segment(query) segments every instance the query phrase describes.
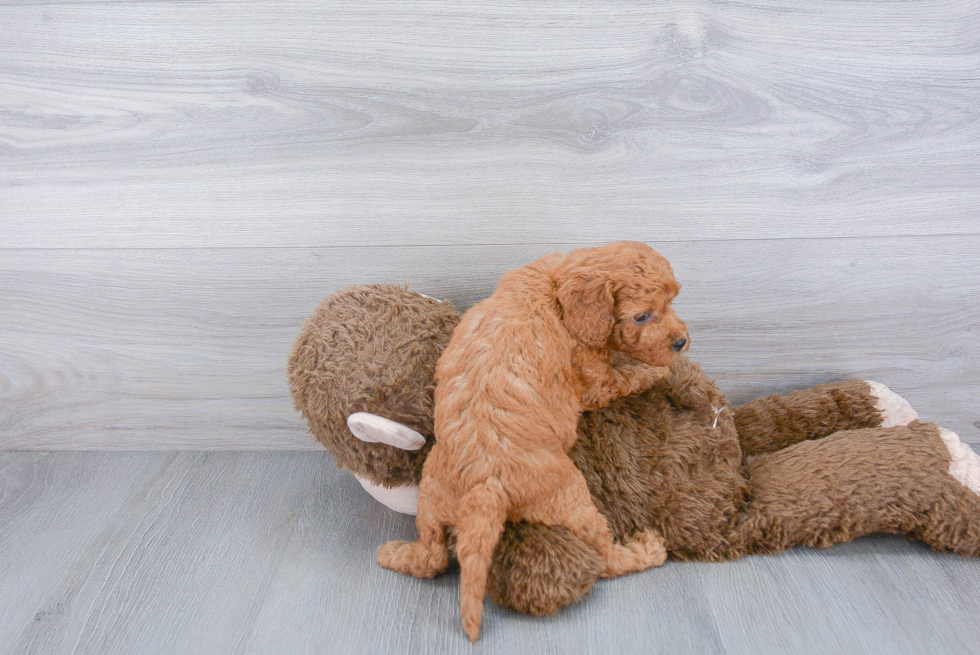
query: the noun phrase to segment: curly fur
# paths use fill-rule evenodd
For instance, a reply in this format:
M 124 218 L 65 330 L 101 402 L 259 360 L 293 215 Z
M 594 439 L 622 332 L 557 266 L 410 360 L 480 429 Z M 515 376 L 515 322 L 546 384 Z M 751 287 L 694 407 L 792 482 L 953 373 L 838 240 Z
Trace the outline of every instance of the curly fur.
M 334 456 L 336 464 L 387 488 L 420 481 L 422 466 L 433 443 L 434 368 L 461 317 L 451 304 L 426 298 L 403 287 L 387 284 L 350 286 L 324 299 L 306 322 L 291 351 L 288 364 L 289 383 L 295 407 L 305 417 L 312 433 Z M 426 445 L 417 451 L 406 451 L 379 443 L 368 443 L 353 437 L 347 426 L 347 416 L 360 411 L 371 412 L 411 427 L 426 437 Z
M 719 560 L 759 552 L 774 552 L 800 544 L 824 546 L 875 531 L 899 532 L 921 540 L 936 549 L 980 555 L 980 498 L 950 474 L 951 456 L 935 425 L 924 423 L 885 428 L 868 384 L 860 381 L 834 383 L 782 396 L 766 396 L 737 407 L 728 406 L 719 390 L 694 362 L 679 357 L 668 375 L 648 390 L 615 400 L 605 409 L 584 412 L 577 425 L 578 440 L 568 454 L 585 477 L 594 501 L 618 540 L 646 527 L 660 531 L 672 558 Z M 290 375 L 295 399 L 302 410 L 310 397 L 338 404 L 336 419 L 321 422 L 315 406 L 304 411 L 314 431 L 340 462 L 381 483 L 396 484 L 413 476 L 392 477 L 392 471 L 417 470 L 425 452 L 408 454 L 416 466 L 406 466 L 403 451 L 370 443 L 375 455 L 362 459 L 351 452 L 363 445 L 346 431 L 346 413 L 365 410 L 401 421 L 431 437 L 433 367 L 459 318 L 448 304 L 433 303 L 397 286 L 359 287 L 363 297 L 335 305 L 328 299 L 303 331 L 323 335 L 338 329 L 347 341 L 301 336 L 296 345 L 316 350 L 292 357 L 306 360 Z M 597 552 L 562 527 L 520 521 L 507 523 L 493 553 L 486 593 L 500 605 L 533 614 L 551 613 L 586 594 L 604 566 Z M 416 307 L 397 321 L 377 320 L 377 307 L 405 304 Z M 392 344 L 424 342 L 427 348 L 404 357 Z M 373 393 L 364 393 L 381 367 L 390 375 Z M 401 400 L 391 412 L 392 399 L 416 389 L 429 390 Z M 324 369 L 335 357 L 344 364 Z M 345 395 L 363 399 L 347 404 Z
M 535 615 L 549 615 L 586 594 L 603 571 L 603 562 L 597 551 L 587 545 L 562 526 L 550 526 L 519 521 L 507 523 L 494 553 L 488 579 L 487 594 L 499 604 L 524 613 Z
M 748 488 L 740 474 L 741 452 L 731 412 L 724 397 L 704 375 L 698 365 L 681 357 L 666 377 L 649 390 L 617 400 L 603 411 L 584 413 L 578 427 L 578 440 L 569 454 L 586 479 L 596 505 L 607 518 L 614 535 L 620 537 L 651 527 L 661 530 L 671 556 L 678 559 L 692 558 L 720 560 L 732 552 L 730 532 Z
M 935 424 L 914 422 L 908 426 L 883 428 L 868 384 L 859 380 L 828 384 L 782 396 L 767 396 L 733 409 L 697 364 L 681 357 L 668 376 L 649 390 L 614 401 L 607 409 L 583 414 L 578 427 L 579 438 L 569 455 L 586 478 L 593 498 L 617 539 L 651 527 L 663 536 L 671 559 L 719 561 L 756 553 L 773 553 L 798 545 L 825 547 L 875 532 L 894 532 L 919 539 L 937 550 L 980 556 L 980 498 L 947 472 L 951 458 Z M 560 606 L 588 591 L 579 575 L 569 575 L 565 584 L 560 563 L 574 536 L 554 540 L 538 559 L 538 571 L 525 566 L 520 579 L 506 576 L 490 585 L 491 599 L 505 607 Z M 531 523 L 522 529 L 522 538 L 535 543 L 545 538 L 545 526 Z M 495 552 L 494 572 L 503 567 L 495 559 L 512 560 L 514 555 Z
M 492 296 L 465 313 L 436 369 L 435 416 L 436 443 L 426 461 L 419 493 L 417 526 L 421 537 L 416 543 L 392 542 L 379 548 L 378 561 L 384 567 L 428 578 L 444 569 L 449 557 L 444 528 L 455 525 L 461 573 L 461 612 L 466 632 L 474 642 L 478 634 L 488 571 L 494 548 L 507 520 L 520 518 L 552 525 L 563 525 L 603 556 L 605 577 L 659 565 L 666 557 L 660 538 L 647 530 L 627 546 L 614 544 L 605 519 L 592 502 L 585 480 L 566 455 L 576 439 L 576 425 L 583 408 L 600 408 L 615 398 L 646 388 L 663 376 L 687 340 L 686 327 L 670 306 L 679 288 L 665 259 L 646 245 L 633 242 L 618 242 L 601 247 L 547 256 L 505 275 Z M 614 360 L 613 351 L 634 359 Z

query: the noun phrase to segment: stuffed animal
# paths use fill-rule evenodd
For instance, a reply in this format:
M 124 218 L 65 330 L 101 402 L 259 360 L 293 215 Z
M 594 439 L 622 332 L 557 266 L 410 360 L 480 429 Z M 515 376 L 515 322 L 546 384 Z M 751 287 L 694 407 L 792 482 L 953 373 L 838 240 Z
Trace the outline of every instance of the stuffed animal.
M 663 535 L 671 559 L 725 560 L 753 553 L 772 553 L 797 545 L 824 547 L 874 532 L 902 533 L 943 551 L 980 555 L 980 457 L 953 433 L 934 424 L 920 422 L 909 404 L 882 384 L 856 380 L 827 384 L 783 396 L 769 395 L 733 408 L 696 363 L 681 357 L 667 377 L 646 391 L 616 400 L 608 408 L 583 414 L 570 456 L 586 478 L 593 498 L 618 540 L 650 528 Z M 293 399 L 315 435 L 373 496 L 396 511 L 413 513 L 422 464 L 432 442 L 434 366 L 460 318 L 453 306 L 394 285 L 368 285 L 346 288 L 325 299 L 306 323 L 290 354 L 288 370 Z M 563 527 L 509 522 L 495 550 L 486 592 L 497 604 L 531 614 L 550 614 L 587 593 L 602 569 L 599 555 Z

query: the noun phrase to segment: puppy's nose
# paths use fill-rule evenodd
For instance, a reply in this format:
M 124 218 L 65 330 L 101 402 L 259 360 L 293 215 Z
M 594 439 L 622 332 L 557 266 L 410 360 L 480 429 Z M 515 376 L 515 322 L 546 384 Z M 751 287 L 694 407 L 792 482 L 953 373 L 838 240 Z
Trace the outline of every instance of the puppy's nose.
M 676 352 L 681 352 L 688 344 L 688 339 L 685 335 L 674 340 L 671 345 L 672 349 Z

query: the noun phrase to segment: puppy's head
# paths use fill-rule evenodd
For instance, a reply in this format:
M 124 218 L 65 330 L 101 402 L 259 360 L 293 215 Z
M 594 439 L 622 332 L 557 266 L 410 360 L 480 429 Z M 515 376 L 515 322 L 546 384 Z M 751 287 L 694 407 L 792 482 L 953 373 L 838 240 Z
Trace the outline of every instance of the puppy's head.
M 668 261 L 647 245 L 638 242 L 620 241 L 597 247 L 572 251 L 556 272 L 557 297 L 562 308 L 562 320 L 574 339 L 587 346 L 620 351 L 635 359 L 653 366 L 669 366 L 678 354 L 688 349 L 690 341 L 685 323 L 678 318 L 671 305 L 680 288 Z

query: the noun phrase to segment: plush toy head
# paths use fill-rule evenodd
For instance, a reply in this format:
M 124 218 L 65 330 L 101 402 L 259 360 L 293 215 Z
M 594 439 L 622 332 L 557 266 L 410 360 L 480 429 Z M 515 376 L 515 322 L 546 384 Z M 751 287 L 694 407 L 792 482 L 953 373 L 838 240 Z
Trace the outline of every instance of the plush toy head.
M 420 481 L 422 464 L 433 441 L 434 367 L 460 318 L 451 303 L 438 301 L 396 285 L 375 284 L 348 287 L 324 299 L 304 326 L 291 351 L 288 367 L 289 382 L 295 406 L 305 417 L 313 434 L 333 455 L 338 465 L 349 469 L 356 475 L 388 488 Z M 370 443 L 354 437 L 347 425 L 349 416 L 362 411 L 405 425 L 425 437 L 425 444 L 416 450 L 405 450 L 383 443 Z
M 345 288 L 323 300 L 305 324 L 292 349 L 288 369 L 290 386 L 296 409 L 302 412 L 315 436 L 332 453 L 339 466 L 346 467 L 364 484 L 365 479 L 396 492 L 418 483 L 422 464 L 432 444 L 434 375 L 435 364 L 461 317 L 449 302 L 438 302 L 397 285 L 377 284 Z M 552 527 L 522 523 L 508 525 L 496 549 L 488 582 L 488 595 L 500 604 L 532 615 L 550 614 L 587 593 L 603 568 L 600 556 L 562 526 Z M 426 445 L 414 451 L 383 443 L 363 441 L 365 434 L 354 435 L 348 427 L 352 416 L 383 417 L 412 428 L 424 436 Z M 405 499 L 364 486 L 376 499 L 399 511 L 407 511 Z

